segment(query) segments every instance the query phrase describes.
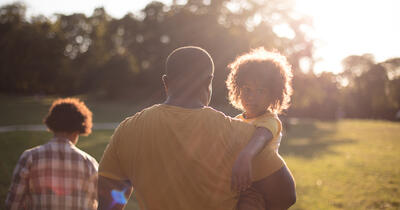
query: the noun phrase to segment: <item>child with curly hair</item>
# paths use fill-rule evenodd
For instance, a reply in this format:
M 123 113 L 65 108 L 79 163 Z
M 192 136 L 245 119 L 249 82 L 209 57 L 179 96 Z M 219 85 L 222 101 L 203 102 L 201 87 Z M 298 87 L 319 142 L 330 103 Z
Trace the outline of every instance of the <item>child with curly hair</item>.
M 55 100 L 50 108 L 48 113 L 44 120 L 45 124 L 53 136 L 47 143 L 25 150 L 22 154 L 14 170 L 12 180 L 6 201 L 6 209 L 97 209 L 97 176 L 98 164 L 95 158 L 76 147 L 80 135 L 88 136 L 92 130 L 92 113 L 83 102 L 76 98 L 64 98 Z
M 287 209 L 296 202 L 295 182 L 292 175 L 278 151 L 282 135 L 282 124 L 277 115 L 289 107 L 292 92 L 291 81 L 292 76 L 291 67 L 288 63 L 286 58 L 279 53 L 267 51 L 263 48 L 257 48 L 248 53 L 240 56 L 228 66 L 230 70 L 226 84 L 229 91 L 229 99 L 231 104 L 236 108 L 244 112 L 235 118 L 250 123 L 257 127 L 255 132 L 247 145 L 240 153 L 233 166 L 232 173 L 232 189 L 240 192 L 239 201 L 237 207 L 239 210 L 262 209 Z M 258 180 L 252 180 L 252 162 L 256 161 L 258 153 L 267 153 L 268 163 L 263 170 L 268 174 L 266 179 Z

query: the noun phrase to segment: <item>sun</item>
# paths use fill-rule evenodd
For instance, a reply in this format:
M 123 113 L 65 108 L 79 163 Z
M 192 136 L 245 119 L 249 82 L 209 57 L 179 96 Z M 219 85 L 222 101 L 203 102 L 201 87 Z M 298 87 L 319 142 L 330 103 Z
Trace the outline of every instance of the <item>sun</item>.
M 331 1 L 309 0 L 295 0 L 295 10 L 312 18 L 313 22 L 313 30 L 308 34 L 316 39 L 316 48 L 315 55 L 317 59 L 321 59 L 321 62 L 317 63 L 314 70 L 317 74 L 323 71 L 337 73 L 342 70 L 341 64 L 341 60 L 350 55 L 359 55 L 367 53 L 373 54 L 378 60 L 382 60 L 400 56 L 400 45 L 396 45 L 400 32 L 397 21 L 400 17 L 395 8 L 400 8 L 400 1 L 394 0 L 372 0 L 368 1 L 360 0 L 341 0 Z

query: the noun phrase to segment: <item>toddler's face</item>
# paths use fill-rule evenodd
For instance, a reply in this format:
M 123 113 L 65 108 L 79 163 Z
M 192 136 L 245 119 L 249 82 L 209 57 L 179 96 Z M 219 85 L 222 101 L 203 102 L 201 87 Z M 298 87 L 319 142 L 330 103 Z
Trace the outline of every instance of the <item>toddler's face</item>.
M 270 101 L 268 93 L 268 91 L 265 87 L 265 84 L 259 79 L 254 78 L 253 80 L 249 79 L 245 79 L 242 83 L 240 87 L 240 99 L 243 106 L 245 112 L 245 116 L 248 118 L 253 118 L 259 116 L 263 114 L 267 111 L 268 106 L 270 105 Z

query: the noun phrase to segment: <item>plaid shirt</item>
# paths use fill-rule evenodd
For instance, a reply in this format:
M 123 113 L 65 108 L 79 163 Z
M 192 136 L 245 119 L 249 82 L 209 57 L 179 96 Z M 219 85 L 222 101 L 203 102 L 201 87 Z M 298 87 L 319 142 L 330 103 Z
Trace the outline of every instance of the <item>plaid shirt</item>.
M 21 156 L 14 170 L 13 177 L 6 201 L 6 209 L 97 209 L 97 177 L 98 163 L 94 158 L 77 148 L 67 139 L 60 139 L 54 138 L 45 144 L 25 151 Z

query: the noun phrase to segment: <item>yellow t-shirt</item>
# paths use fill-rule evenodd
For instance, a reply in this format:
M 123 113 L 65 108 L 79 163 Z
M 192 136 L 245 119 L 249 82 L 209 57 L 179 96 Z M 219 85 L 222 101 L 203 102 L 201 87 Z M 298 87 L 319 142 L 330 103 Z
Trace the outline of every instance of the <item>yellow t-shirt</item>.
M 103 155 L 99 168 L 99 175 L 118 180 L 130 180 L 134 187 L 137 200 L 141 210 L 176 209 L 208 210 L 212 209 L 231 210 L 236 206 L 238 194 L 230 190 L 232 166 L 238 154 L 244 147 L 250 139 L 255 129 L 255 126 L 231 118 L 209 107 L 198 109 L 189 109 L 161 104 L 150 107 L 124 120 L 115 131 L 112 138 Z M 265 165 L 268 158 L 261 152 L 253 163 L 253 176 L 257 181 L 266 177 Z
M 285 163 L 281 156 L 279 155 L 278 151 L 280 144 L 282 136 L 282 124 L 277 115 L 270 113 L 266 113 L 258 117 L 249 119 L 244 118 L 242 114 L 236 116 L 236 118 L 248 123 L 255 125 L 257 127 L 264 127 L 270 130 L 274 138 L 267 144 L 265 149 L 260 153 L 271 153 L 269 154 L 264 154 L 263 157 L 267 157 L 267 160 L 262 160 L 268 164 L 265 165 L 268 176 L 269 175 L 281 168 Z M 254 160 L 253 163 L 254 165 Z
M 272 133 L 273 137 L 273 139 L 269 142 L 267 146 L 274 149 L 274 150 L 278 151 L 280 144 L 282 136 L 282 124 L 277 115 L 272 113 L 267 113 L 255 118 L 247 119 L 243 117 L 243 114 L 236 116 L 236 118 L 248 123 L 250 123 L 258 127 L 264 127 L 268 129 Z

